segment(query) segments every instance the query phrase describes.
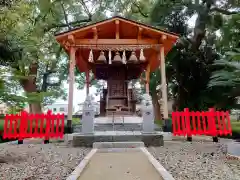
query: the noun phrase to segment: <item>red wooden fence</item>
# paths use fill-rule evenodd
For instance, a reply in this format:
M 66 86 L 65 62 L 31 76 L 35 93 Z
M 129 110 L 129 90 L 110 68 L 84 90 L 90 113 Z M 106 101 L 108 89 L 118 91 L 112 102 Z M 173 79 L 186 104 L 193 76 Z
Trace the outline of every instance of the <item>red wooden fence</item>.
M 3 139 L 15 139 L 22 140 L 25 138 L 44 138 L 45 140 L 49 140 L 49 138 L 63 138 L 64 132 L 64 114 L 52 114 L 50 110 L 45 114 L 30 114 L 24 111 L 20 112 L 22 113 L 16 114 L 8 114 L 5 116 L 4 125 Z
M 199 135 L 211 135 L 209 136 L 228 135 L 228 134 L 232 135 L 232 131 L 231 126 L 229 112 L 218 111 L 214 111 L 214 109 L 210 107 L 209 111 L 205 112 L 198 112 L 200 111 L 195 112 L 191 111 L 191 113 L 188 108 L 185 108 L 184 111 L 180 112 L 172 112 L 172 120 L 173 132 L 174 136 L 182 135 L 186 136 Z

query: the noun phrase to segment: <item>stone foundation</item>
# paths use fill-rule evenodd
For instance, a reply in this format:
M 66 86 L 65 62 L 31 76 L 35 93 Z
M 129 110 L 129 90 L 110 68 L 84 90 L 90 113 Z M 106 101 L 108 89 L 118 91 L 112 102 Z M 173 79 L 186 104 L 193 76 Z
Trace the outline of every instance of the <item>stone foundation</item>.
M 100 132 L 93 134 L 79 134 L 75 133 L 73 134 L 72 145 L 75 147 L 92 147 L 94 142 L 137 142 L 141 141 L 144 142 L 145 146 L 163 146 L 164 142 L 163 139 L 163 135 L 160 133 L 153 133 L 149 134 L 138 132 L 109 132 L 105 131 L 107 132 Z

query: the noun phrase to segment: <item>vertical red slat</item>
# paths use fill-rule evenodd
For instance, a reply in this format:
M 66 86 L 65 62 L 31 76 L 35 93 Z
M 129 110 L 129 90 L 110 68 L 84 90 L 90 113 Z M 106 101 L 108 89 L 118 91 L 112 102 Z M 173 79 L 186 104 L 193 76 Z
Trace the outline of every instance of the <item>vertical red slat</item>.
M 203 134 L 201 123 L 201 114 L 198 110 L 196 113 L 197 119 L 197 134 L 199 134 L 199 135 Z
M 58 138 L 60 134 L 59 131 L 59 124 L 60 118 L 60 114 L 58 113 L 55 118 L 56 124 L 56 128 L 55 137 Z
M 227 122 L 228 126 L 227 130 L 228 129 L 227 135 L 228 134 L 232 135 L 232 131 L 230 117 L 228 110 L 225 114 L 226 114 L 226 115 Z
M 177 133 L 176 126 L 176 119 L 175 112 L 172 112 L 172 121 L 173 131 L 173 135 L 176 136 L 177 135 L 176 131 Z
M 206 132 L 206 113 L 205 112 L 201 112 L 202 119 L 203 123 L 203 134 L 206 134 L 207 130 Z
M 187 136 L 191 136 L 192 134 L 190 124 L 190 113 L 188 108 L 184 108 L 185 117 L 184 115 L 186 123 L 185 127 L 186 126 L 185 130 L 186 129 L 185 135 L 186 133 Z
M 61 126 L 62 124 L 61 128 L 62 127 L 61 131 L 60 138 L 63 139 L 64 133 L 64 125 L 65 121 L 64 123 L 65 116 L 62 112 L 61 118 L 60 116 L 62 122 Z
M 206 134 L 209 135 L 213 135 L 211 134 L 212 132 L 212 120 L 211 115 L 211 111 L 209 108 L 209 111 L 205 113 L 207 117 L 207 124 L 206 122 L 207 126 L 206 129 L 207 127 Z
M 51 114 L 51 111 L 48 111 L 46 115 L 46 119 L 45 117 L 46 121 L 45 132 L 45 140 L 49 140 L 50 136 L 49 137 L 50 129 L 50 123 L 49 118 Z
M 217 130 L 217 134 L 221 136 L 223 134 L 222 125 L 221 119 L 220 116 L 220 112 L 218 111 L 216 111 L 216 115 L 218 126 Z
M 18 115 L 14 120 L 14 129 L 13 136 L 17 138 L 18 138 L 18 134 L 19 135 L 17 131 L 18 127 Z
M 40 130 L 39 135 L 41 138 L 44 137 L 43 131 L 44 127 L 44 120 L 45 116 L 44 113 L 42 113 L 40 119 Z
M 34 114 L 31 114 L 29 118 L 29 136 L 32 137 L 33 137 L 33 122 L 35 118 Z
M 192 132 L 194 135 L 197 135 L 196 122 L 197 114 L 198 113 L 194 112 L 189 113 L 191 114 L 192 120 L 193 129 Z
M 226 126 L 225 117 L 225 113 L 222 111 L 220 111 L 221 120 L 223 125 L 223 134 L 226 135 L 227 135 L 227 133 L 226 128 L 227 130 Z
M 51 125 L 52 129 L 51 136 L 53 139 L 55 136 L 55 127 L 54 129 L 55 124 L 56 114 L 52 114 L 51 117 Z
M 216 128 L 215 117 L 215 113 L 214 108 L 209 108 L 208 120 L 209 126 L 209 134 L 213 136 L 217 136 Z
M 26 119 L 25 120 L 24 129 L 25 137 L 29 138 L 28 129 L 28 125 L 30 121 L 29 122 L 30 116 L 28 112 L 25 112 L 26 117 L 25 115 Z
M 178 111 L 176 115 L 175 113 L 175 116 L 177 120 L 177 135 L 181 135 L 181 124 L 180 117 L 181 119 L 180 114 Z
M 10 139 L 14 138 L 12 134 L 12 121 L 14 120 L 15 116 L 14 114 L 13 116 L 11 116 L 9 120 L 10 120 L 9 124 L 8 135 Z
M 35 114 L 35 126 L 34 133 L 34 137 L 39 138 L 39 131 L 38 133 L 39 125 L 39 118 L 42 116 L 39 114 Z
M 184 116 L 185 118 L 185 112 L 178 112 L 178 116 L 180 117 L 180 121 L 182 126 L 181 128 L 180 135 L 185 135 L 185 121 Z
M 20 115 L 19 120 L 20 120 L 19 131 L 19 135 L 18 140 L 23 140 L 23 130 L 22 129 L 24 124 L 23 119 L 24 121 L 24 112 L 20 112 L 19 115 Z
M 8 138 L 8 123 L 11 115 L 6 114 L 5 118 L 4 119 L 4 125 L 3 138 L 4 139 Z

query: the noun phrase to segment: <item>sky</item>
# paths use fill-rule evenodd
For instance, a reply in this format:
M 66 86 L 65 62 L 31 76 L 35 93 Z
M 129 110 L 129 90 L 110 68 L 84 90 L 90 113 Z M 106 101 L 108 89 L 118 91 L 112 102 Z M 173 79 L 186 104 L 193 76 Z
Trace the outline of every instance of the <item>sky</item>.
M 78 109 L 78 104 L 84 102 L 84 101 L 86 97 L 86 88 L 82 89 L 83 90 L 78 90 L 76 85 L 74 85 L 74 90 L 73 101 L 73 105 L 75 109 Z M 194 27 L 197 16 L 198 15 L 193 15 L 188 21 L 189 27 L 192 28 Z M 95 87 L 90 87 L 89 92 L 90 90 L 90 95 L 93 95 L 95 99 L 93 100 L 98 101 L 100 100 L 100 95 L 96 96 L 95 97 L 96 89 Z M 64 103 L 64 104 L 68 102 L 69 101 L 65 101 L 61 99 L 57 99 L 55 103 L 57 104 L 58 103 Z M 64 86 L 67 90 L 67 92 L 69 88 L 67 87 L 70 86 L 66 83 L 65 82 Z M 111 13 L 105 13 L 110 17 L 111 15 Z
M 75 83 L 74 88 L 73 101 L 73 105 L 75 109 L 78 108 L 78 104 L 84 102 L 86 97 L 86 87 L 83 87 L 85 88 L 81 90 L 77 89 L 77 85 Z M 96 96 L 95 97 L 96 89 L 95 87 L 90 87 L 89 91 L 90 95 L 93 95 L 94 97 L 94 101 L 99 101 L 100 99 L 100 95 Z M 61 99 L 57 99 L 55 103 L 56 104 L 60 103 L 67 104 L 68 102 L 69 101 L 65 101 Z M 68 83 L 65 83 L 64 86 L 67 90 L 68 93 L 69 87 L 68 89 L 69 85 Z

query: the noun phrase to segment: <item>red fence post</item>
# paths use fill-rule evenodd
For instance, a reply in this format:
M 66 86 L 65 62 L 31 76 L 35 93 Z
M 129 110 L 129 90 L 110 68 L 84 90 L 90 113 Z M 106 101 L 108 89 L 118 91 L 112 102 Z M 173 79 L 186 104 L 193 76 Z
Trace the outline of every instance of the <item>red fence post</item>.
M 225 115 L 227 122 L 227 129 L 225 135 L 229 134 L 232 135 L 232 131 L 230 117 L 228 110 L 227 112 L 225 112 L 226 117 Z M 224 119 L 225 119 L 225 118 L 224 117 Z
M 201 112 L 201 114 L 203 125 L 203 133 L 205 136 L 207 132 L 206 123 L 207 112 Z
M 11 115 L 6 114 L 5 118 L 4 119 L 4 128 L 3 135 L 3 139 L 9 138 L 8 125 L 9 120 L 10 122 L 11 116 L 10 118 Z
M 209 108 L 208 119 L 208 133 L 213 136 L 217 136 L 217 132 L 215 118 L 215 113 L 214 108 Z
M 61 133 L 60 138 L 63 139 L 64 135 L 65 119 L 65 115 L 62 113 L 60 117 L 61 119 L 61 123 L 62 121 L 61 126 Z
M 217 130 L 217 134 L 221 136 L 223 133 L 223 128 L 221 120 L 221 112 L 217 111 L 216 110 L 217 124 L 218 122 Z
M 46 115 L 45 116 L 46 123 L 45 130 L 45 138 L 44 143 L 46 143 L 44 144 L 49 143 L 50 133 L 50 128 L 51 124 L 50 119 L 51 115 L 51 111 L 48 111 Z
M 193 135 L 197 135 L 196 122 L 197 113 L 195 112 L 190 112 L 190 114 L 192 118 L 192 128 L 193 126 L 192 133 Z M 191 122 L 191 121 L 190 120 L 190 122 Z M 190 125 L 191 125 L 191 124 L 190 123 Z
M 172 112 L 172 121 L 173 131 L 173 135 L 176 136 L 177 134 L 177 128 L 176 115 L 175 117 L 176 112 Z
M 182 120 L 185 121 L 186 125 L 185 123 L 186 126 L 185 127 L 185 134 L 187 135 L 187 139 L 188 141 L 192 141 L 192 136 L 191 138 L 192 134 L 191 130 L 190 117 L 190 113 L 188 108 L 184 108 L 185 117 L 184 115 L 185 119 L 186 120 Z

